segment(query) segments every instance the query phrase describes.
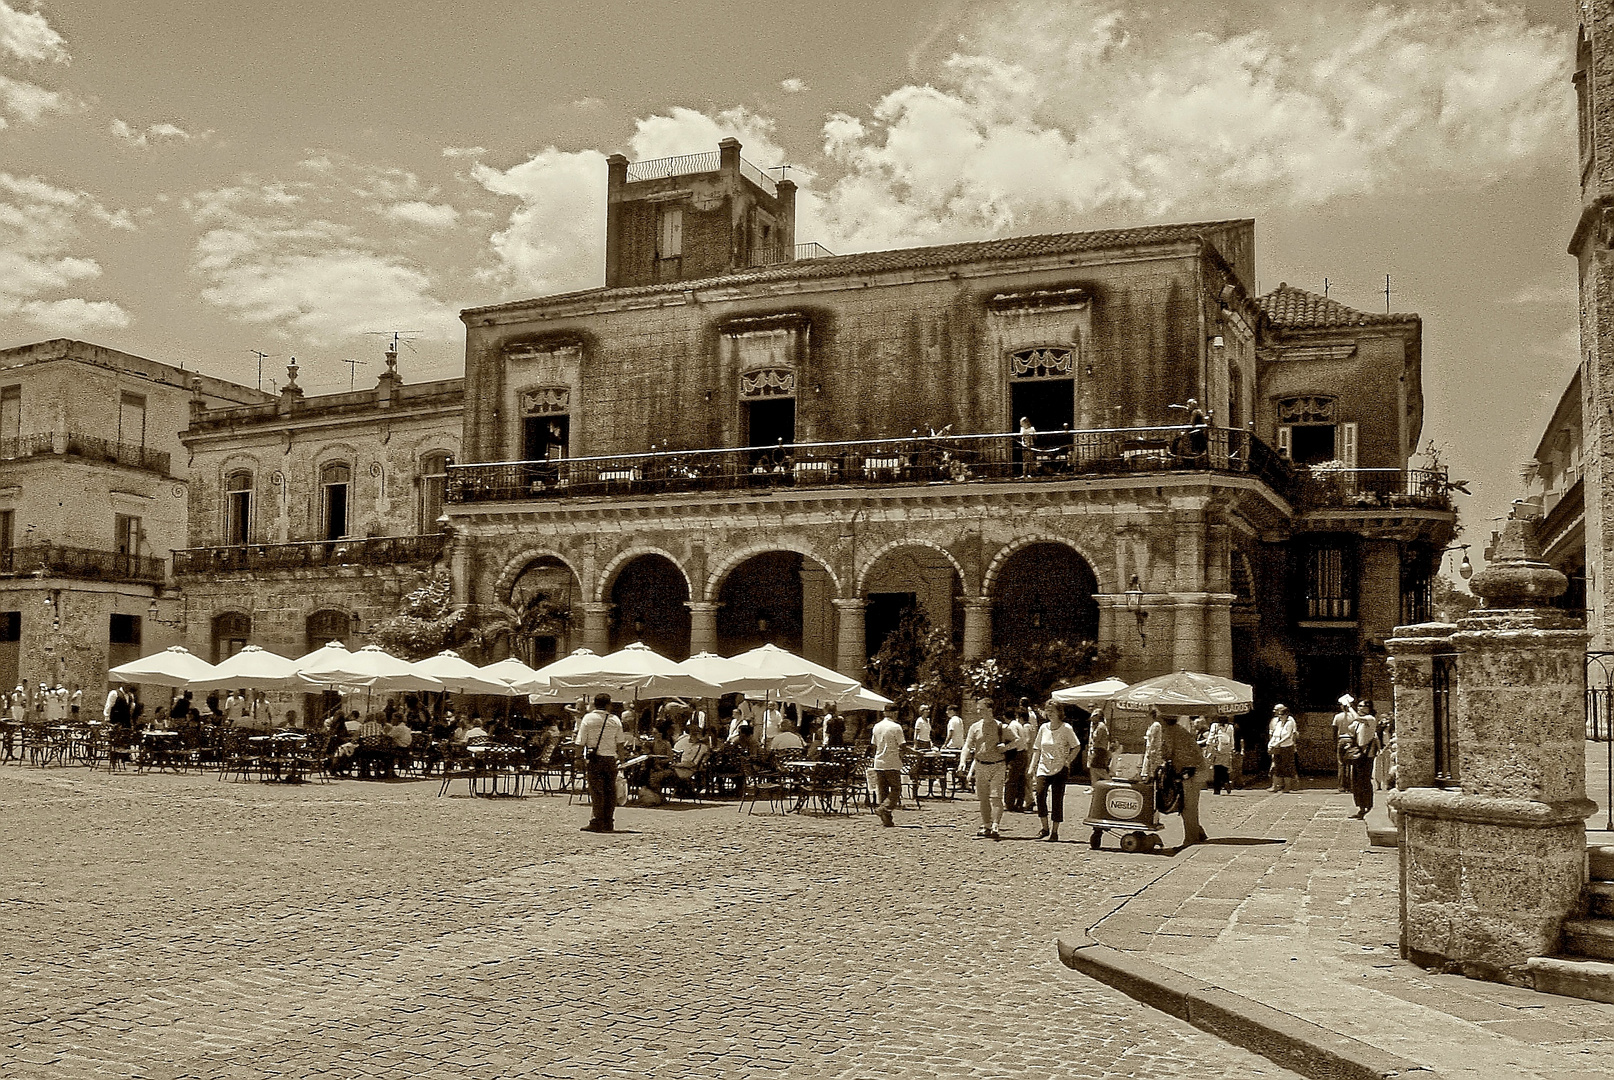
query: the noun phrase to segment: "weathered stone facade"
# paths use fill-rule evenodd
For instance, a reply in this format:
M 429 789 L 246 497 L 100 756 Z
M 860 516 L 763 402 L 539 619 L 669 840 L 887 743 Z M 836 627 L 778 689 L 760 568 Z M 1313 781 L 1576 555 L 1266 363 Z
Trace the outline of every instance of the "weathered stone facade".
M 187 457 L 179 439 L 194 401 L 221 406 L 246 405 L 269 398 L 254 390 L 133 355 L 79 341 L 58 339 L 0 351 L 0 619 L 9 640 L 0 641 L 0 683 L 8 688 L 18 680 L 57 683 L 99 695 L 108 668 L 177 641 L 180 602 L 167 591 L 169 554 L 186 543 Z

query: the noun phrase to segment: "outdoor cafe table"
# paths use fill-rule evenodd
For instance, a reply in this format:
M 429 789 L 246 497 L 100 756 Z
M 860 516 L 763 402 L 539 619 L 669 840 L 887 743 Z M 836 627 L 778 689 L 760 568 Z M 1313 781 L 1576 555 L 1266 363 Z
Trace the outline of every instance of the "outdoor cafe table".
M 809 802 L 816 798 L 818 811 L 832 814 L 836 809 L 834 804 L 836 792 L 830 790 L 824 781 L 838 763 L 832 760 L 814 760 L 805 758 L 780 762 L 780 768 L 797 781 L 798 799 L 791 812 L 798 813 L 804 812 Z
M 247 741 L 256 745 L 264 751 L 265 774 L 260 777 L 266 782 L 299 783 L 305 778 L 306 761 L 300 752 L 306 744 L 306 736 L 300 733 L 282 732 L 270 735 L 249 736 Z
M 174 730 L 147 729 L 143 733 L 142 767 L 154 767 L 160 770 L 165 768 L 177 770 L 178 766 L 174 759 L 174 755 L 178 750 L 178 742 L 179 732 Z
M 523 748 L 517 746 L 488 743 L 466 745 L 473 764 L 473 772 L 469 780 L 473 794 L 488 797 L 508 796 L 519 797 L 522 793 L 522 772 L 519 767 L 525 756 Z M 508 780 L 507 790 L 500 790 L 500 779 Z
M 952 798 L 957 789 L 956 772 L 962 753 L 961 749 L 939 748 L 918 752 L 918 759 L 924 770 L 913 777 L 916 800 L 918 796 L 917 784 L 921 780 L 927 781 L 927 794 L 934 795 L 936 781 L 941 780 L 944 798 Z

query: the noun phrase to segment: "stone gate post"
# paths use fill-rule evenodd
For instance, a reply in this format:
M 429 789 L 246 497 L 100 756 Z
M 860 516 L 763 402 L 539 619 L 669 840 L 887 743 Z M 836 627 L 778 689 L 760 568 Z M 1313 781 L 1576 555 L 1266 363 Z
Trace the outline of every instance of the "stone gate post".
M 1471 585 L 1484 604 L 1459 623 L 1448 639 L 1456 658 L 1448 709 L 1453 741 L 1438 746 L 1433 721 L 1434 698 L 1418 685 L 1418 672 L 1437 647 L 1431 627 L 1403 628 L 1394 643 L 1400 776 L 1391 804 L 1401 815 L 1403 954 L 1421 965 L 1458 970 L 1469 976 L 1529 984 L 1528 959 L 1556 951 L 1564 919 L 1577 912 L 1586 870 L 1585 818 L 1596 808 L 1584 795 L 1583 709 L 1585 629 L 1565 611 L 1539 606 L 1565 590 L 1566 578 L 1540 561 L 1532 520 L 1509 520 L 1492 563 Z M 1454 756 L 1445 786 L 1437 786 L 1436 754 Z

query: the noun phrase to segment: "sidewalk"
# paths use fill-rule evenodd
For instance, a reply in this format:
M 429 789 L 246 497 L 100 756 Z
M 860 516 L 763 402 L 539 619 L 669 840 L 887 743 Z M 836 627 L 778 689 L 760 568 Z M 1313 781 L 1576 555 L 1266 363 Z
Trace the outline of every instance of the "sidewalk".
M 1194 1000 L 1200 1013 L 1240 1012 L 1237 995 L 1260 1004 L 1220 1022 L 1232 1031 L 1253 1025 L 1290 1047 L 1268 1057 L 1306 1075 L 1392 1075 L 1415 1064 L 1446 1078 L 1604 1080 L 1614 1073 L 1614 1006 L 1428 972 L 1398 957 L 1399 862 L 1397 849 L 1369 847 L 1364 823 L 1351 819 L 1351 799 L 1328 784 L 1285 796 L 1250 788 L 1227 797 L 1203 796 L 1204 818 L 1213 840 L 1170 858 L 1141 855 L 1117 857 L 1161 859 L 1161 874 L 1132 896 L 1115 898 L 1111 913 L 1091 915 L 1059 943 L 1062 959 L 1144 1000 L 1161 989 L 1168 1010 L 1185 989 L 1213 987 Z M 1389 826 L 1382 792 L 1366 825 Z M 1173 818 L 1163 836 L 1168 853 L 1181 837 L 1180 821 Z M 1331 1045 L 1343 1049 L 1343 1059 L 1319 1051 Z

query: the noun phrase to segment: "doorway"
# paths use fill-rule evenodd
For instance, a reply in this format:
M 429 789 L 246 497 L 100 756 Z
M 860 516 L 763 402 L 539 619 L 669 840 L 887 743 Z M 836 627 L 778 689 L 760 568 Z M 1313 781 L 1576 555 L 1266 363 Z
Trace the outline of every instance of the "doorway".
M 1028 419 L 1039 433 L 1057 432 L 1074 427 L 1074 379 L 1028 379 L 1013 382 L 1011 388 L 1011 405 L 1010 430 L 1019 430 L 1021 418 Z M 1038 446 L 1044 442 L 1039 437 Z
M 744 429 L 741 434 L 744 446 L 754 448 L 773 448 L 781 444 L 792 444 L 795 440 L 795 398 L 776 397 L 748 400 L 743 403 Z M 766 457 L 773 466 L 781 463 L 771 460 L 772 450 L 755 450 L 752 455 L 753 467 Z

